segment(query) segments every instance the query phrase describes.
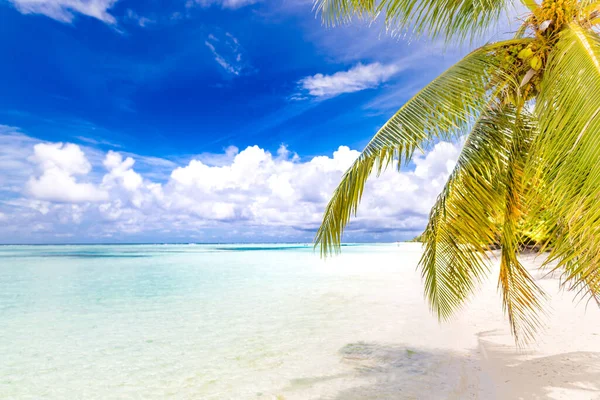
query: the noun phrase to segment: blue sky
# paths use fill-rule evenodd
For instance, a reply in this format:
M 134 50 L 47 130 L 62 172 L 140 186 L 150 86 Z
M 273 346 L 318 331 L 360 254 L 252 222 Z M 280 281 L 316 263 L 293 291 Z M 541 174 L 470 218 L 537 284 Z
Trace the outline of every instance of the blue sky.
M 388 36 L 379 24 L 356 23 L 334 28 L 324 28 L 309 1 L 201 0 L 175 1 L 89 0 L 5 0 L 0 3 L 0 51 L 4 56 L 0 68 L 0 170 L 0 243 L 224 241 L 311 241 L 323 206 L 345 168 L 376 131 L 408 98 L 467 51 L 426 40 L 409 42 Z M 457 154 L 457 144 L 441 144 L 401 174 L 392 174 L 372 184 L 374 193 L 349 231 L 348 240 L 396 240 L 413 236 L 424 227 L 427 212 Z

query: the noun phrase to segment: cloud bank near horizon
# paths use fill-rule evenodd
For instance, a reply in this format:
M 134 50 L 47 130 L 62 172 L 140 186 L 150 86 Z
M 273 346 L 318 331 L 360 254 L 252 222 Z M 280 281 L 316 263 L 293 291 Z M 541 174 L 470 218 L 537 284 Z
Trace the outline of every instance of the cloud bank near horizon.
M 343 145 L 331 154 L 304 159 L 283 145 L 274 154 L 256 145 L 241 150 L 231 146 L 221 154 L 202 154 L 181 163 L 110 150 L 106 152 L 83 144 L 47 142 L 28 136 L 17 129 L 4 126 L 0 131 L 0 169 L 4 172 L 0 182 L 0 221 L 0 243 L 85 242 L 182 242 L 311 241 L 327 202 L 343 173 L 360 153 Z M 413 236 L 424 228 L 429 210 L 459 155 L 459 144 L 440 142 L 427 153 L 414 157 L 414 168 L 400 172 L 391 169 L 369 181 L 358 215 L 348 227 L 346 239 L 356 241 L 395 240 Z

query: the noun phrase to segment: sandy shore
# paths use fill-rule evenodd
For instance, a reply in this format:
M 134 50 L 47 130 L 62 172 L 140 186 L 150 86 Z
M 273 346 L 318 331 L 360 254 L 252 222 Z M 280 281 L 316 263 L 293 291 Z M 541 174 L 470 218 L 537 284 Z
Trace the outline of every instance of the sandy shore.
M 526 255 L 521 259 L 549 296 L 548 303 L 548 314 L 545 318 L 546 328 L 539 333 L 537 342 L 524 349 L 516 348 L 503 312 L 497 286 L 497 265 L 492 276 L 464 309 L 449 323 L 439 324 L 431 315 L 424 304 L 420 277 L 407 283 L 402 290 L 388 293 L 388 301 L 397 302 L 396 309 L 402 312 L 409 309 L 418 311 L 404 317 L 408 322 L 395 333 L 390 332 L 372 340 L 350 343 L 340 350 L 341 362 L 354 369 L 354 373 L 314 377 L 299 392 L 290 387 L 282 392 L 286 399 L 309 398 L 349 400 L 370 399 L 600 399 L 600 311 L 596 304 L 574 301 L 573 294 L 560 290 L 558 278 L 537 270 L 544 256 Z M 402 337 L 403 342 L 397 342 L 394 338 Z
M 559 280 L 538 269 L 544 256 L 527 255 L 521 259 L 549 296 L 549 315 L 545 318 L 546 328 L 539 335 L 538 343 L 522 351 L 515 349 L 512 339 L 505 330 L 482 330 L 478 335 L 477 363 L 481 365 L 481 375 L 488 383 L 479 394 L 481 398 L 518 399 L 600 399 L 600 311 L 594 302 L 587 303 L 587 299 L 582 300 L 574 299 L 573 293 L 559 290 Z M 484 319 L 485 315 L 476 315 L 474 319 Z

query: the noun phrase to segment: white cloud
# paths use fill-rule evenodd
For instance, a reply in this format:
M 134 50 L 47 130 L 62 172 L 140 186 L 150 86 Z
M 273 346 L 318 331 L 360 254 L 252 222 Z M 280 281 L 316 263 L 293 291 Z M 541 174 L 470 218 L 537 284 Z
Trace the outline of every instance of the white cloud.
M 34 146 L 34 154 L 30 159 L 41 167 L 42 170 L 47 170 L 55 168 L 60 169 L 71 175 L 80 175 L 89 173 L 92 167 L 79 146 L 72 144 L 55 143 L 51 144 L 40 143 Z
M 130 191 L 135 191 L 139 189 L 143 182 L 142 177 L 132 169 L 135 162 L 131 157 L 127 157 L 124 161 L 120 153 L 109 151 L 106 156 L 105 160 L 103 164 L 109 170 L 108 174 L 103 177 L 103 184 L 109 184 L 112 182 L 117 182 L 123 186 L 126 189 Z
M 301 88 L 307 91 L 311 95 L 315 97 L 333 97 L 345 93 L 355 92 L 376 87 L 387 80 L 399 71 L 399 67 L 395 65 L 384 65 L 377 62 L 365 65 L 360 63 L 347 71 L 341 71 L 337 72 L 332 75 L 325 75 L 320 73 L 304 78 L 299 81 Z
M 302 162 L 297 157 L 291 157 L 283 148 L 276 156 L 256 146 L 251 146 L 240 152 L 229 165 L 211 167 L 198 160 L 192 160 L 188 165 L 174 169 L 170 181 L 165 187 L 165 194 L 170 200 L 170 211 L 189 212 L 204 220 L 227 220 L 244 221 L 266 226 L 293 226 L 299 229 L 311 230 L 318 225 L 325 205 L 342 174 L 358 155 L 357 151 L 342 146 L 330 156 L 321 156 Z M 440 142 L 429 154 L 416 156 L 417 170 L 399 173 L 394 170 L 387 171 L 379 179 L 370 180 L 355 226 L 360 230 L 411 228 L 417 230 L 421 229 L 429 210 L 449 173 L 458 154 L 458 147 L 450 143 Z M 403 213 L 410 217 L 404 218 Z
M 206 240 L 311 240 L 325 206 L 343 173 L 358 155 L 358 151 L 341 146 L 332 154 L 304 160 L 283 146 L 273 153 L 254 145 L 240 151 L 234 147 L 228 148 L 224 154 L 203 154 L 182 165 L 172 164 L 171 173 L 162 181 L 153 180 L 152 164 L 143 163 L 143 173 L 133 169 L 143 157 L 112 151 L 105 153 L 73 144 L 38 143 L 32 138 L 25 146 L 29 153 L 23 163 L 35 166 L 19 178 L 22 192 L 10 198 L 0 198 L 0 211 L 4 216 L 0 234 L 0 241 L 14 240 L 18 237 L 39 237 L 37 241 L 69 234 L 90 240 L 107 237 L 127 239 L 145 234 L 151 240 L 202 237 Z M 349 226 L 349 238 L 400 237 L 412 236 L 424 228 L 429 210 L 453 166 L 460 146 L 440 141 L 428 154 L 415 156 L 413 170 L 398 173 L 392 169 L 369 181 L 358 216 Z M 12 164 L 6 164 L 3 174 L 12 174 Z M 206 239 L 209 233 L 216 235 Z
M 244 59 L 243 52 L 238 39 L 230 33 L 226 31 L 225 35 L 220 38 L 213 34 L 209 34 L 205 43 L 206 47 L 210 50 L 214 57 L 216 62 L 227 72 L 234 75 L 240 75 L 244 69 L 248 69 L 248 65 Z
M 95 18 L 108 24 L 115 24 L 116 20 L 108 11 L 118 0 L 9 0 L 15 7 L 19 11 L 24 14 L 42 14 L 61 22 L 70 23 L 74 18 L 76 13 Z
M 91 202 L 104 200 L 108 198 L 108 194 L 89 183 L 78 183 L 75 177 L 77 175 L 87 175 L 91 170 L 91 165 L 79 147 L 73 144 L 53 143 L 54 144 L 39 143 L 34 146 L 34 155 L 29 159 L 41 169 L 41 177 L 31 177 L 27 183 L 26 189 L 33 197 L 43 200 L 78 203 L 79 202 Z
M 456 145 L 446 142 L 440 142 L 435 146 L 435 150 L 428 153 L 424 156 L 415 157 L 414 162 L 416 166 L 414 172 L 415 176 L 424 179 L 443 176 L 444 177 L 449 175 L 453 170 L 460 151 Z
M 156 22 L 156 21 L 147 17 L 141 16 L 131 9 L 127 9 L 126 16 L 127 19 L 134 22 L 141 27 L 145 27 Z
M 216 5 L 226 9 L 236 9 L 244 7 L 253 4 L 257 3 L 261 0 L 194 0 L 188 0 L 186 3 L 186 7 L 189 8 L 195 4 L 199 5 L 203 7 L 210 7 L 208 6 Z
M 121 201 L 128 200 L 134 207 L 138 208 L 142 207 L 147 195 L 144 185 L 144 180 L 141 175 L 133 170 L 133 166 L 135 163 L 134 159 L 130 157 L 123 159 L 122 154 L 109 150 L 103 163 L 108 172 L 103 178 L 101 186 L 103 189 L 111 192 L 113 198 L 118 197 Z M 159 187 L 161 184 L 154 184 Z
M 208 47 L 215 57 L 215 61 L 224 69 L 228 72 L 235 75 L 239 75 L 240 71 L 239 69 L 234 67 L 226 61 L 225 60 L 216 50 L 215 46 L 208 41 L 205 41 L 205 45 Z
M 24 181 L 32 174 L 33 168 L 27 159 L 31 154 L 33 145 L 39 142 L 39 141 L 22 133 L 16 128 L 4 125 L 0 125 L 0 194 L 3 192 L 20 192 Z

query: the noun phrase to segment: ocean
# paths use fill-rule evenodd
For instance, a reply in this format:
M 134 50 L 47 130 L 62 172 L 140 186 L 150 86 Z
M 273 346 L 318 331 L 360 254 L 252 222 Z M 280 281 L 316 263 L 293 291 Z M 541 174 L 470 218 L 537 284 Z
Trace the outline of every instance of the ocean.
M 461 326 L 439 324 L 423 299 L 420 273 L 416 268 L 421 253 L 420 244 L 346 245 L 340 256 L 324 259 L 308 245 L 112 245 L 0 246 L 0 399 L 298 399 L 421 398 L 434 378 L 439 389 L 453 390 L 456 354 L 434 351 L 451 343 L 457 349 L 476 345 Z

